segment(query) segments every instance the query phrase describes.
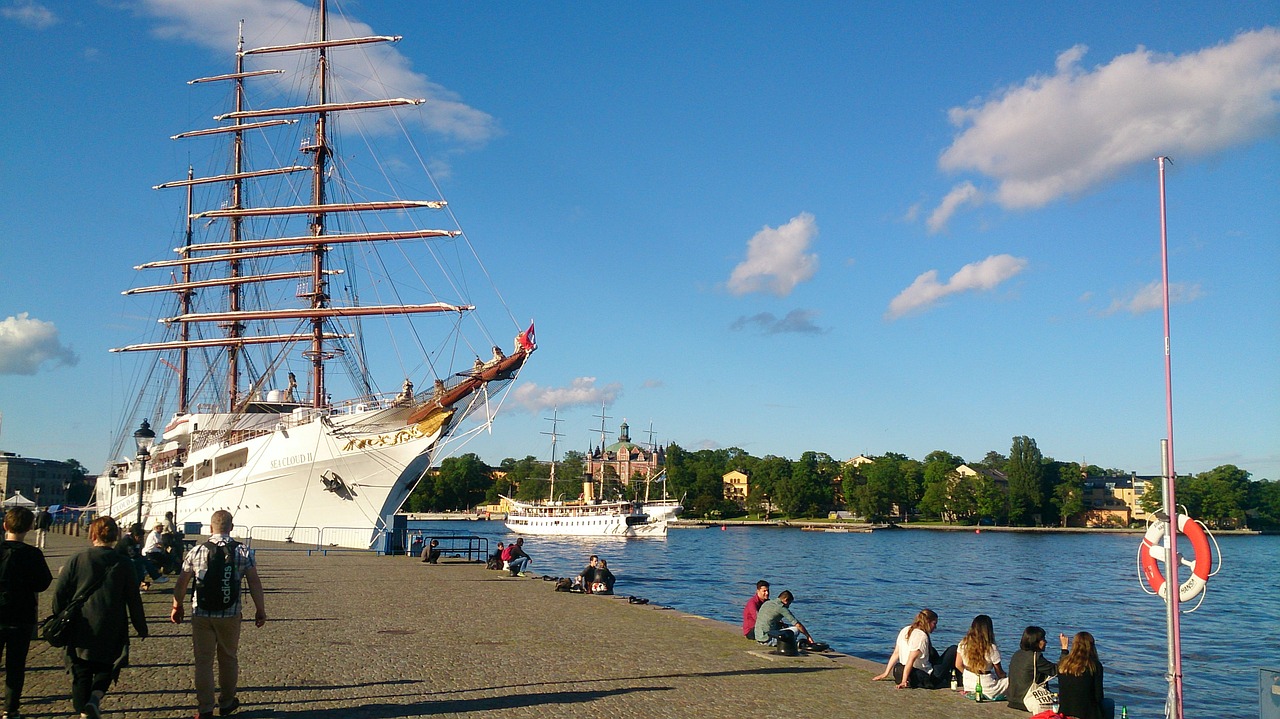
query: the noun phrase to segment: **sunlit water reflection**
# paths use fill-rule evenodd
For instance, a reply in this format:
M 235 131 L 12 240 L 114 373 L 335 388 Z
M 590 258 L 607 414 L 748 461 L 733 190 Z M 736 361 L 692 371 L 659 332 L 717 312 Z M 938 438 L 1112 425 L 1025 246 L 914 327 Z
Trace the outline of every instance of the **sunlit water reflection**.
M 818 638 L 841 651 L 877 661 L 886 660 L 896 633 L 924 606 L 942 615 L 934 642 L 940 647 L 958 640 L 978 612 L 991 615 L 1003 654 L 1011 655 L 1026 624 L 1039 624 L 1053 636 L 1084 630 L 1094 633 L 1106 671 L 1106 691 L 1135 718 L 1163 716 L 1166 656 L 1163 605 L 1140 587 L 1137 563 L 1140 536 L 980 532 L 889 531 L 866 534 L 810 532 L 776 528 L 672 529 L 666 541 L 527 537 L 533 573 L 560 576 L 576 575 L 592 552 L 605 557 L 618 580 L 617 594 L 643 596 L 655 603 L 738 624 L 742 606 L 759 578 L 769 579 L 776 593 L 789 588 L 797 597 L 793 610 Z M 1280 537 L 1220 537 L 1225 569 L 1211 580 L 1203 607 L 1182 619 L 1184 689 L 1186 716 L 1243 719 L 1257 718 L 1258 668 L 1280 669 L 1280 597 L 1275 574 Z M 493 542 L 512 538 L 500 522 L 424 522 L 411 526 L 486 536 Z

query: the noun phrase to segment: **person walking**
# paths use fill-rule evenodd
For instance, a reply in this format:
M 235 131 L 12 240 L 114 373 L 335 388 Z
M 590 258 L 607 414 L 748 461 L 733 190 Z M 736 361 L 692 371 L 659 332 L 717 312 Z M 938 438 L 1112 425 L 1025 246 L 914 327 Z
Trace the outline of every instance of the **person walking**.
M 28 508 L 16 507 L 5 512 L 3 523 L 5 535 L 0 547 L 0 649 L 3 653 L 5 666 L 4 719 L 21 719 L 20 702 L 25 679 L 26 660 L 37 620 L 38 594 L 51 586 L 52 576 L 41 550 L 26 544 L 25 539 L 36 518 Z
M 118 680 L 121 669 L 128 664 L 130 622 L 140 640 L 148 637 L 148 628 L 137 580 L 130 559 L 114 550 L 121 531 L 114 519 L 108 516 L 92 520 L 88 530 L 91 546 L 68 559 L 57 580 L 52 600 L 52 612 L 57 614 L 77 597 L 85 597 L 79 617 L 73 626 L 73 634 L 65 650 L 65 657 L 72 679 L 71 691 L 73 707 L 82 719 L 100 719 L 100 704 L 111 684 Z
M 194 578 L 195 587 L 192 616 L 192 641 L 194 657 L 194 680 L 197 703 L 196 719 L 212 719 L 214 715 L 215 693 L 214 661 L 218 664 L 216 706 L 223 717 L 233 713 L 241 706 L 237 696 L 238 672 L 238 650 L 242 619 L 240 580 L 247 582 L 255 607 L 254 625 L 261 628 L 267 620 L 263 590 L 254 558 L 244 546 L 232 538 L 233 518 L 229 511 L 220 510 L 211 515 L 211 538 L 190 551 L 185 558 L 182 571 L 175 585 L 170 621 L 179 625 L 184 619 L 184 599 L 188 585 Z
M 47 508 L 41 508 L 35 516 L 36 542 L 36 547 L 43 550 L 45 547 L 47 532 L 51 528 L 53 520 L 52 515 L 48 512 Z

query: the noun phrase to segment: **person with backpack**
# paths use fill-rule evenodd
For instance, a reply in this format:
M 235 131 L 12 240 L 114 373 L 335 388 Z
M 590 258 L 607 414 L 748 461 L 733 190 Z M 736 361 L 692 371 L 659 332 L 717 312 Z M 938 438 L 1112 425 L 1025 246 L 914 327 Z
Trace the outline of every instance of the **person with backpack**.
M 25 536 L 32 528 L 34 517 L 29 508 L 15 507 L 5 513 L 3 523 L 5 536 L 0 548 L 0 649 L 3 653 L 5 669 L 4 715 L 7 719 L 20 717 L 20 700 L 24 684 L 26 661 L 37 617 L 38 594 L 48 588 L 52 581 L 52 575 L 41 550 L 25 543 Z
M 241 706 L 236 694 L 238 678 L 238 649 L 241 626 L 241 581 L 246 581 L 256 609 L 254 623 L 261 628 L 267 620 L 263 590 L 253 555 L 241 544 L 232 539 L 233 518 L 229 511 L 220 510 L 211 515 L 211 538 L 192 549 L 185 558 L 182 571 L 175 585 L 170 620 L 177 625 L 184 619 L 184 600 L 188 584 L 195 580 L 192 618 L 192 638 L 194 657 L 194 679 L 197 701 L 196 719 L 213 719 L 215 704 L 223 717 L 233 713 Z M 215 701 L 214 657 L 218 662 L 217 686 L 219 690 Z

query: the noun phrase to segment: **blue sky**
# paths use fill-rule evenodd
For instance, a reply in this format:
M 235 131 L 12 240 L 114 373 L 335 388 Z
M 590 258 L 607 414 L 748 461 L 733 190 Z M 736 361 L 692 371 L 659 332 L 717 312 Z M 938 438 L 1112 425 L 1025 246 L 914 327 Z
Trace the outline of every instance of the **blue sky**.
M 378 70 L 385 81 L 425 98 L 419 141 L 446 197 L 519 323 L 535 318 L 540 347 L 490 434 L 466 446 L 488 460 L 549 453 L 546 416 L 558 405 L 564 449 L 586 449 L 605 402 L 611 431 L 626 418 L 634 436 L 693 448 L 738 446 L 758 456 L 820 450 L 838 458 L 895 451 L 919 458 L 938 448 L 975 460 L 1027 434 L 1050 456 L 1154 475 L 1165 425 L 1156 155 L 1167 154 L 1176 462 L 1181 473 L 1233 463 L 1261 478 L 1280 479 L 1280 241 L 1280 16 L 1273 3 L 762 3 L 395 3 L 370 0 L 341 7 L 376 33 L 405 35 Z M 187 159 L 167 136 L 206 123 L 210 111 L 184 81 L 227 70 L 238 18 L 250 33 L 298 10 L 298 3 L 149 0 L 74 3 L 0 0 L 6 149 L 0 196 L 0 449 L 101 467 L 129 399 L 134 359 L 106 352 L 134 340 L 138 306 L 118 293 L 139 283 L 131 266 L 169 246 L 180 199 L 149 188 L 181 173 Z

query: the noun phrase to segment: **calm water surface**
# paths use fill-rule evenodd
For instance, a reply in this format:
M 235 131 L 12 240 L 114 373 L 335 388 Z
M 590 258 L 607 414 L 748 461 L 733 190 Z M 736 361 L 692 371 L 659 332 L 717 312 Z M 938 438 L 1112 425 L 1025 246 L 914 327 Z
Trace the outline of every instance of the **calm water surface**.
M 770 580 L 775 595 L 788 588 L 797 596 L 792 609 L 818 639 L 838 650 L 879 662 L 886 662 L 897 632 L 923 607 L 933 608 L 941 617 L 934 642 L 939 648 L 958 641 L 976 613 L 991 615 L 1006 667 L 1025 626 L 1036 623 L 1048 631 L 1052 650 L 1058 632 L 1090 631 L 1095 637 L 1106 672 L 1106 692 L 1135 719 L 1164 716 L 1165 627 L 1162 602 L 1142 591 L 1136 562 L 1141 536 L 904 531 L 863 534 L 807 532 L 788 528 L 673 529 L 666 540 L 525 538 L 534 574 L 577 575 L 591 552 L 603 556 L 619 580 L 615 592 L 740 625 L 742 607 L 759 578 Z M 1185 716 L 1254 719 L 1258 716 L 1258 668 L 1280 669 L 1280 595 L 1276 582 L 1276 559 L 1280 554 L 1280 537 L 1220 537 L 1224 568 L 1210 582 L 1205 603 L 1182 621 Z M 500 522 L 423 522 L 411 526 L 487 536 L 491 543 L 513 537 Z

